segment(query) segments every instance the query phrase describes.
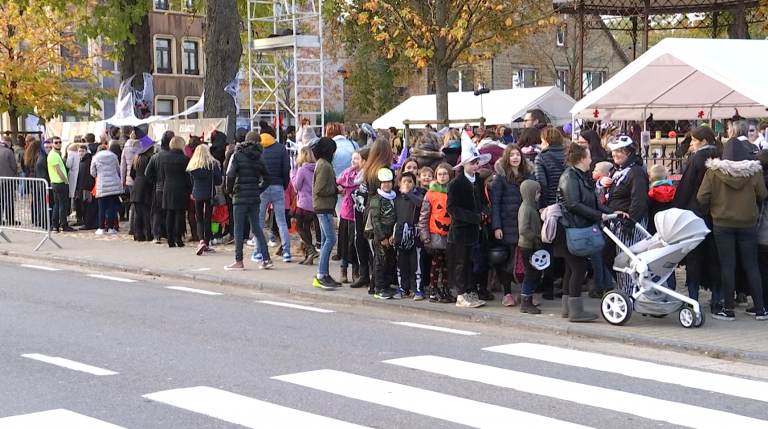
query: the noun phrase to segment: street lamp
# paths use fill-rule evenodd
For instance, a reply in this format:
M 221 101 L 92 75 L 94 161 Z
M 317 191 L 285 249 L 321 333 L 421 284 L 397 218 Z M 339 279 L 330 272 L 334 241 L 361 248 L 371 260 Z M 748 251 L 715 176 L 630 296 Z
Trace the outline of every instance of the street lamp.
M 490 89 L 486 87 L 485 83 L 479 83 L 478 88 L 474 91 L 474 95 L 476 96 L 480 96 L 481 106 L 481 118 L 485 119 L 484 118 L 484 114 L 483 103 L 482 95 L 490 93 Z M 482 127 L 485 124 L 481 124 Z

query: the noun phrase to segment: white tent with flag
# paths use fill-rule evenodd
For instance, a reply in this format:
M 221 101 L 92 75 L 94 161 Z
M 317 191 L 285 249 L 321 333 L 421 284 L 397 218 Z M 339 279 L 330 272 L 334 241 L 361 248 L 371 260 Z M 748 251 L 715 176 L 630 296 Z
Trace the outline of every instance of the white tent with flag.
M 574 99 L 555 87 L 537 87 L 533 88 L 498 90 L 493 90 L 489 93 L 481 96 L 475 96 L 473 92 L 452 92 L 448 94 L 449 119 L 469 119 L 486 117 L 486 125 L 507 125 L 524 116 L 526 111 L 532 109 L 541 109 L 548 117 L 552 125 L 561 125 L 572 122 L 569 111 L 575 103 Z M 437 121 L 436 104 L 436 95 L 421 95 L 411 97 L 373 122 L 373 128 L 387 128 L 391 127 L 402 128 L 404 120 L 421 121 Z M 476 122 L 471 125 L 480 125 Z
M 710 118 L 717 119 L 732 118 L 736 113 L 745 118 L 758 118 L 768 116 L 768 40 L 694 39 L 666 38 L 595 90 L 588 94 L 573 107 L 571 113 L 576 119 L 603 120 L 644 120 L 652 114 L 655 120 L 690 120 Z

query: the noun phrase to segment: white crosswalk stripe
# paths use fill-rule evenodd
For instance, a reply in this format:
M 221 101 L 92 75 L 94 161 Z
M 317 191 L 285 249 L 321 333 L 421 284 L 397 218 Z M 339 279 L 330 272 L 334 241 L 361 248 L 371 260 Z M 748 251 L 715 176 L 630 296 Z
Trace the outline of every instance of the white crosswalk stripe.
M 301 429 L 305 428 L 320 429 L 362 429 L 362 426 L 254 399 L 233 393 L 209 387 L 196 387 L 170 390 L 144 395 L 145 398 L 177 407 L 239 425 L 255 429 Z
M 718 393 L 766 402 L 768 402 L 768 383 L 694 370 L 664 365 L 643 361 L 545 345 L 525 343 L 518 343 L 486 348 L 483 350 L 554 363 L 622 375 L 626 376 L 698 389 L 710 391 L 716 388 Z
M 385 361 L 386 363 L 457 378 L 572 402 L 633 415 L 645 418 L 698 429 L 721 429 L 743 426 L 765 427 L 768 422 L 725 412 L 614 390 L 515 371 L 436 356 L 419 356 Z
M 333 370 L 320 370 L 274 377 L 273 379 L 279 380 L 351 398 L 407 411 L 476 428 L 493 429 L 510 428 L 513 421 L 515 427 L 533 427 L 553 429 L 565 429 L 588 428 L 581 425 L 529 413 L 404 385 Z M 437 406 L 424 406 L 424 404 L 440 404 Z M 469 414 L 466 410 L 473 410 Z
M 9 417 L 0 418 L 0 429 L 125 429 L 125 428 L 63 409 L 53 410 Z

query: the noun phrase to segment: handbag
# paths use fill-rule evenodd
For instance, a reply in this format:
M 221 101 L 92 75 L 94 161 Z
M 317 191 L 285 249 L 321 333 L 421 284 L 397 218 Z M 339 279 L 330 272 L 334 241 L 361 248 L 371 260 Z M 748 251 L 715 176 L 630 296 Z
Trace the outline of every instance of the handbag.
M 587 228 L 565 228 L 566 242 L 568 251 L 575 256 L 584 257 L 596 254 L 601 251 L 605 244 L 603 234 L 597 223 Z

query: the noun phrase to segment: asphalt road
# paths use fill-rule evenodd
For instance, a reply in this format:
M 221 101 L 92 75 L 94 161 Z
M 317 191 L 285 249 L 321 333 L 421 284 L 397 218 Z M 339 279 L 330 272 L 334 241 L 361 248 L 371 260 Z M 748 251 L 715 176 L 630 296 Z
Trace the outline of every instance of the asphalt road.
M 20 265 L 34 262 L 0 258 L 0 429 L 51 429 L 334 428 L 511 428 L 516 427 L 669 428 L 768 427 L 768 374 L 766 368 L 708 358 L 487 326 L 481 323 L 432 320 L 424 315 L 387 311 L 387 307 L 353 307 L 323 302 L 295 302 L 286 296 L 259 294 L 240 289 L 213 287 L 206 289 L 221 295 L 206 295 L 167 286 L 202 287 L 119 273 L 91 272 L 72 267 L 45 264 L 58 272 Z M 434 331 L 392 322 L 435 326 L 456 331 Z M 307 306 L 315 311 L 260 302 Z M 647 360 L 662 362 L 662 366 L 646 367 Z M 618 361 L 614 356 L 625 356 L 636 360 Z M 539 348 L 525 344 L 545 344 L 552 348 Z M 595 354 L 572 354 L 574 349 Z M 493 352 L 484 348 L 506 346 Z

